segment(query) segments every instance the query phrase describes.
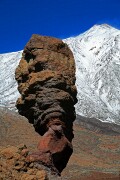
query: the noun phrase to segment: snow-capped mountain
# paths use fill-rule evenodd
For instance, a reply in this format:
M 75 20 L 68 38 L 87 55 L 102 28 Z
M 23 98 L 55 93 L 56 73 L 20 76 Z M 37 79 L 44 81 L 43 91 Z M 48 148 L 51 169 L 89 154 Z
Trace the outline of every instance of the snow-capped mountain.
M 22 51 L 20 51 L 16 52 L 3 54 L 0 54 L 0 63 L 1 61 L 0 69 L 0 106 L 4 106 L 9 108 L 11 109 L 15 109 L 15 103 L 19 95 L 17 88 L 17 83 L 15 79 L 15 70 L 18 65 L 22 55 Z
M 69 46 L 73 52 L 76 63 L 76 81 L 78 93 L 78 103 L 76 107 L 77 114 L 82 115 L 88 117 L 94 117 L 99 119 L 103 121 L 107 121 L 114 122 L 120 125 L 120 31 L 106 24 L 101 25 L 94 25 L 91 29 L 80 35 L 76 37 L 70 38 L 64 40 Z
M 116 122 L 114 123 L 120 124 L 120 31 L 108 25 L 105 24 L 101 25 L 94 25 L 91 29 L 80 35 L 76 37 L 73 37 L 62 40 L 67 43 L 72 51 L 76 62 L 76 82 L 78 93 L 78 102 L 76 106 L 76 111 L 78 115 L 89 117 L 94 117 L 99 119 L 103 121 Z M 17 66 L 22 55 L 22 51 L 19 52 L 3 54 L 0 55 L 0 60 L 1 64 L 0 69 L 0 102 L 1 106 L 14 107 L 15 102 L 19 94 L 17 90 L 17 84 L 14 77 L 14 73 Z

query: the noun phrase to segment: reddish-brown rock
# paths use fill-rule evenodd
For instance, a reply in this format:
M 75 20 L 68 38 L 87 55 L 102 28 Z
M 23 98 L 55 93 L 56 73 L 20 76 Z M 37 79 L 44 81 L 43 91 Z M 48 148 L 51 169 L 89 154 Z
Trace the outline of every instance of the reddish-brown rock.
M 72 147 L 71 142 L 73 138 L 73 122 L 75 119 L 75 110 L 74 105 L 77 101 L 76 97 L 75 76 L 75 68 L 74 59 L 72 53 L 66 44 L 60 40 L 55 38 L 39 36 L 40 35 L 33 35 L 30 40 L 27 44 L 24 49 L 22 58 L 18 67 L 16 70 L 15 76 L 18 83 L 18 89 L 21 94 L 21 98 L 19 98 L 16 105 L 20 114 L 28 118 L 29 122 L 33 124 L 36 130 L 39 134 L 43 136 L 41 141 L 38 146 L 39 152 L 29 157 L 29 160 L 38 160 L 45 164 L 50 166 L 50 164 L 56 168 L 60 173 L 66 165 L 72 152 Z
M 47 173 L 48 172 L 44 170 L 42 166 L 36 166 L 36 164 L 32 163 L 28 163 L 26 157 L 27 156 L 29 152 L 25 145 L 21 145 L 23 146 L 14 147 L 16 146 L 1 147 L 0 150 L 0 179 L 7 179 L 24 180 L 47 180 L 49 179 Z

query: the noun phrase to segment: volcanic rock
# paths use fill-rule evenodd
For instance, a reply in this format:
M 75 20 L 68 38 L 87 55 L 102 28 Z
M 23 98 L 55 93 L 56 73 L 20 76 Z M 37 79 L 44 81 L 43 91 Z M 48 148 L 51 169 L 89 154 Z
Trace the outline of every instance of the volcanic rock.
M 7 179 L 26 180 L 30 180 L 34 179 L 39 180 L 47 180 L 48 178 L 46 171 L 41 167 L 39 165 L 39 167 L 32 163 L 28 163 L 26 157 L 27 156 L 29 152 L 26 146 L 24 144 L 23 146 L 19 146 L 17 147 L 13 146 L 3 147 L 0 149 L 0 179 Z
M 20 114 L 28 118 L 29 122 L 33 124 L 36 130 L 39 134 L 43 136 L 41 141 L 38 147 L 39 153 L 35 154 L 31 157 L 29 157 L 29 160 L 36 160 L 36 158 L 44 164 L 48 165 L 52 164 L 60 173 L 66 165 L 72 152 L 72 146 L 71 142 L 73 138 L 73 122 L 75 119 L 75 110 L 74 106 L 77 101 L 76 97 L 75 76 L 75 68 L 74 59 L 72 53 L 66 44 L 60 40 L 55 38 L 39 36 L 40 35 L 33 35 L 30 40 L 25 47 L 23 53 L 22 58 L 16 70 L 15 76 L 18 83 L 18 89 L 21 95 L 16 104 L 16 108 L 17 107 Z

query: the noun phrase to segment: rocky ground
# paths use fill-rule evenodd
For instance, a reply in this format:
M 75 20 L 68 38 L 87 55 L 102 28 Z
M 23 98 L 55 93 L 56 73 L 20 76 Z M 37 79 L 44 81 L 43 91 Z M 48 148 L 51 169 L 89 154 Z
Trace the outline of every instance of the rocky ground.
M 34 130 L 31 124 L 28 123 L 27 119 L 21 116 L 14 112 L 2 108 L 0 111 L 0 180 L 8 180 L 14 179 L 19 180 L 20 178 L 29 180 L 36 179 L 46 179 L 79 180 L 79 179 L 84 180 L 98 180 L 107 179 L 120 180 L 120 134 L 113 134 L 113 131 L 107 133 L 107 127 L 103 134 L 101 131 L 96 131 L 96 127 L 91 129 L 91 130 L 85 127 L 86 122 L 78 125 L 74 124 L 74 132 L 75 136 L 73 140 L 74 152 L 69 161 L 68 165 L 63 171 L 61 177 L 57 177 L 56 175 L 51 175 L 48 169 L 42 166 L 26 162 L 26 155 L 32 151 L 32 152 L 36 150 L 40 137 Z M 27 145 L 27 150 L 25 149 Z
M 20 145 L 17 147 L 13 146 L 3 147 L 0 149 L 0 178 L 1 180 L 4 179 L 12 180 L 15 179 L 24 180 L 22 179 L 28 180 L 32 179 L 47 180 L 48 178 L 46 171 L 41 167 L 35 165 L 38 165 L 33 163 L 28 163 L 26 159 L 26 155 L 27 156 L 29 152 L 26 146 L 24 145 Z

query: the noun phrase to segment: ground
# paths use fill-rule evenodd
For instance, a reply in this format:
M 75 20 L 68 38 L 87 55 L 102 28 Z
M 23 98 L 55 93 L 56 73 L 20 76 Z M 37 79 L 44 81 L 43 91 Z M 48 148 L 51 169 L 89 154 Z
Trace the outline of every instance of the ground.
M 82 126 L 83 125 L 74 124 L 74 134 L 75 136 L 73 140 L 73 147 L 74 151 L 72 155 L 66 168 L 63 170 L 61 178 L 62 180 L 66 179 L 71 180 L 97 180 L 108 179 L 119 180 L 120 178 L 120 135 L 114 135 L 97 132 L 89 130 Z M 37 145 L 41 137 L 34 131 L 34 129 L 31 124 L 28 123 L 27 119 L 21 116 L 14 112 L 10 111 L 6 109 L 1 109 L 0 112 L 0 144 L 1 148 L 6 147 L 9 145 L 14 146 L 18 146 L 21 144 L 26 144 L 26 145 L 30 151 L 34 151 L 37 149 Z

